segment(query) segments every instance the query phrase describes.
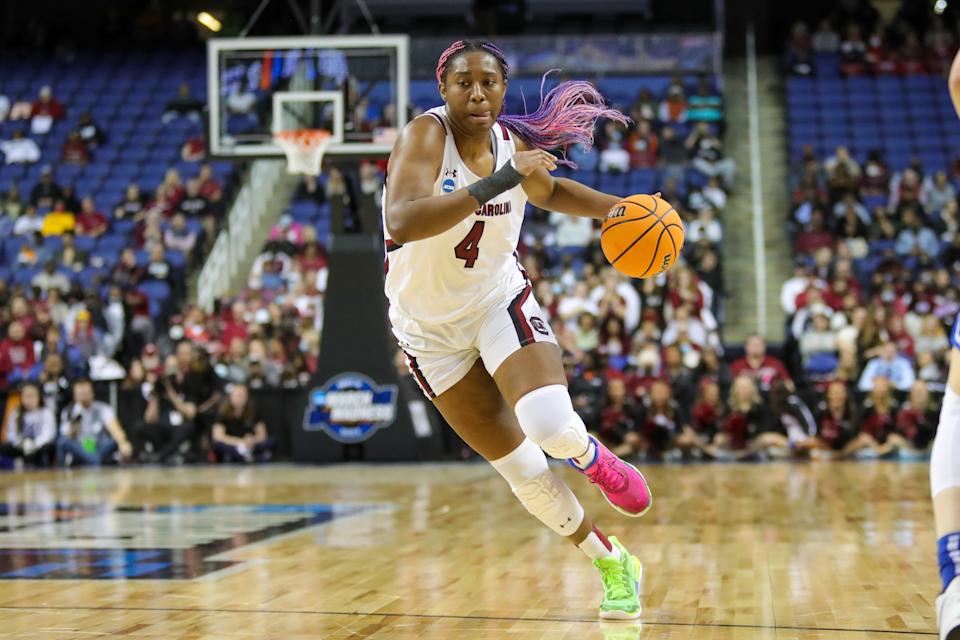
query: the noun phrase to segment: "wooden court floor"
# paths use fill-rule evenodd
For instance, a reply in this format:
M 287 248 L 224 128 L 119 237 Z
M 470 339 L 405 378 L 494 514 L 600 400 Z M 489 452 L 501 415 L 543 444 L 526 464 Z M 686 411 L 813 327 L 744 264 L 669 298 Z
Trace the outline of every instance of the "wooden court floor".
M 418 639 L 777 640 L 935 638 L 933 604 L 938 584 L 925 464 L 869 463 L 661 466 L 645 468 L 655 494 L 655 508 L 644 518 L 632 521 L 613 512 L 583 480 L 567 469 L 560 469 L 604 530 L 620 537 L 645 563 L 642 625 L 598 623 L 599 579 L 584 557 L 525 513 L 502 480 L 483 464 L 310 467 L 136 469 L 0 474 L 0 638 L 235 638 Z

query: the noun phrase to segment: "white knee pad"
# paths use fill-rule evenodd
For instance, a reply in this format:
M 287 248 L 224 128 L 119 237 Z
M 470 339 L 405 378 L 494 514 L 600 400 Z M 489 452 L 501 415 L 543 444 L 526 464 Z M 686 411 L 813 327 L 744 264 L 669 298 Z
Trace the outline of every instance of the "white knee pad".
M 947 386 L 943 400 L 936 437 L 932 449 L 930 467 L 931 489 L 933 497 L 947 488 L 960 487 L 960 396 Z
M 543 451 L 529 439 L 525 439 L 521 445 L 508 455 L 491 462 L 492 466 L 507 480 L 519 500 L 529 512 L 558 534 L 568 536 L 574 533 L 583 521 L 584 511 L 572 491 L 549 469 Z
M 562 385 L 549 385 L 530 392 L 518 400 L 515 406 L 515 412 L 519 423 L 526 436 L 553 458 L 566 459 L 582 455 L 587 450 L 589 441 L 585 425 L 573 408 L 567 388 Z

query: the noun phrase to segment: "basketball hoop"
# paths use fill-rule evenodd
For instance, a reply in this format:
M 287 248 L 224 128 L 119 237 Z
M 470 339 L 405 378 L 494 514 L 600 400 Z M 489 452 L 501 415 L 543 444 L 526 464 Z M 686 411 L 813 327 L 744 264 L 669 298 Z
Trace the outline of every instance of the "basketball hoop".
M 330 131 L 315 129 L 293 130 L 281 131 L 273 135 L 274 142 L 283 149 L 286 155 L 288 163 L 288 172 L 292 174 L 303 174 L 316 176 L 320 174 L 323 155 L 331 142 L 331 136 Z

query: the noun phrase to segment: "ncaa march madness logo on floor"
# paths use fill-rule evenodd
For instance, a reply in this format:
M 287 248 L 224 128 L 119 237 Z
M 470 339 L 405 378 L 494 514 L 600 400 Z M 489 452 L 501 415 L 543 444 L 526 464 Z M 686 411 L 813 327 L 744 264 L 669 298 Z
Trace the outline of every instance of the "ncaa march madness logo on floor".
M 198 578 L 242 564 L 238 561 L 219 559 L 220 555 L 259 542 L 329 522 L 335 519 L 385 509 L 387 505 L 308 504 L 222 505 L 218 506 L 192 505 L 147 507 L 70 504 L 0 504 L 0 579 L 187 579 Z

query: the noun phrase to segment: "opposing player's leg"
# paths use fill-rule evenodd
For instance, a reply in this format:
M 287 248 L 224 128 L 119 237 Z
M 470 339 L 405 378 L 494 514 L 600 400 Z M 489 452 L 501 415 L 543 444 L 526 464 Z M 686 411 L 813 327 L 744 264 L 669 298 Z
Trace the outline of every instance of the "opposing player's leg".
M 955 580 L 960 573 L 960 351 L 956 341 L 958 327 L 956 323 L 950 337 L 953 347 L 951 354 L 948 379 L 931 456 L 930 470 L 934 512 L 938 542 L 938 558 L 943 590 L 937 601 L 937 608 L 941 640 L 960 640 L 960 580 Z
M 529 512 L 558 534 L 564 536 L 588 556 L 600 572 L 605 594 L 600 607 L 600 616 L 604 618 L 632 619 L 640 616 L 639 585 L 642 569 L 638 559 L 627 551 L 614 537 L 606 538 L 586 516 L 578 500 L 561 479 L 549 469 L 545 455 L 538 446 L 525 437 L 509 404 L 505 402 L 496 384 L 478 360 L 463 378 L 434 398 L 434 403 L 447 421 L 466 443 L 486 459 L 507 480 L 518 499 Z M 420 373 L 429 380 L 429 371 Z
M 620 459 L 588 433 L 582 420 L 574 410 L 568 391 L 559 347 L 553 334 L 528 286 L 503 309 L 494 310 L 483 322 L 478 339 L 478 347 L 485 367 L 492 376 L 508 405 L 513 409 L 522 432 L 552 458 L 567 460 L 601 490 L 611 506 L 625 515 L 637 517 L 647 512 L 652 504 L 652 497 L 645 479 L 636 468 Z

